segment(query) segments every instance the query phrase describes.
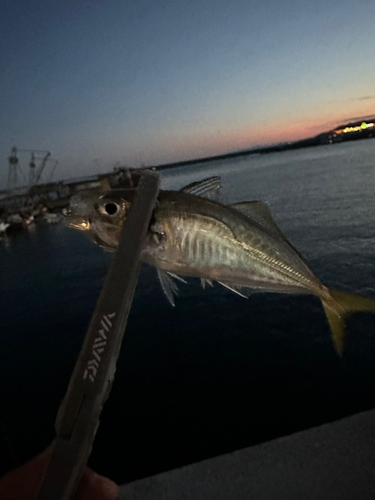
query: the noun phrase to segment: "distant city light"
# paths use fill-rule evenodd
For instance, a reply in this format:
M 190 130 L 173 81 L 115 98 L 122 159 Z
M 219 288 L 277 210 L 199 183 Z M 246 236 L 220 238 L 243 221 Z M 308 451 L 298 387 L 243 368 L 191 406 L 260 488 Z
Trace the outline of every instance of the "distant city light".
M 352 126 L 348 126 L 342 129 L 338 129 L 334 130 L 335 134 L 343 134 L 347 133 L 358 132 L 369 128 L 373 128 L 375 125 L 375 123 L 371 122 L 371 123 L 362 122 L 361 125 Z

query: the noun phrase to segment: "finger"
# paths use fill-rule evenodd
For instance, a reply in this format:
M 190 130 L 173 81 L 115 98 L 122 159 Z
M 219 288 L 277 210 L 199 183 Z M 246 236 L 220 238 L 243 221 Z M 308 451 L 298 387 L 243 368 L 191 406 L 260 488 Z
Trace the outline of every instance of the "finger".
M 115 500 L 118 494 L 118 486 L 111 480 L 96 473 L 90 469 L 86 467 L 80 482 L 75 496 L 75 500 Z
M 51 449 L 47 448 L 44 452 L 36 456 L 33 460 L 14 470 L 9 473 L 0 480 L 0 496 L 1 500 L 33 500 L 36 496 L 38 492 L 46 469 L 50 458 Z

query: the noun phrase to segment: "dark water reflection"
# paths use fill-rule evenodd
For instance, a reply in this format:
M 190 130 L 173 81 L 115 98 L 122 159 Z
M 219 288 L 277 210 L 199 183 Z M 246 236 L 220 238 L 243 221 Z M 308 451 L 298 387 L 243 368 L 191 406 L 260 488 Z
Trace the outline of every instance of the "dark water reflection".
M 256 294 L 245 300 L 218 286 L 202 291 L 197 279 L 180 286 L 180 295 L 173 309 L 163 295 L 153 269 L 143 266 L 141 273 L 110 399 L 105 406 L 90 462 L 92 467 L 120 482 L 125 482 L 336 419 L 375 406 L 375 318 L 368 315 L 355 316 L 349 324 L 348 347 L 343 361 L 336 358 L 319 301 L 311 297 Z M 23 232 L 16 236 L 7 248 L 1 248 L 0 414 L 3 457 L 2 470 L 12 466 L 12 455 L 20 462 L 42 450 L 53 438 L 55 416 L 77 356 L 111 258 L 74 231 L 54 226 L 37 225 L 33 233 Z M 375 141 L 370 141 L 277 154 L 173 171 L 163 178 L 163 186 L 176 188 L 208 175 L 219 174 L 225 179 L 224 202 L 258 198 L 268 201 L 276 219 L 296 247 L 305 255 L 320 278 L 330 286 L 375 297 L 374 279 L 375 205 L 373 196 L 375 184 L 374 163 Z

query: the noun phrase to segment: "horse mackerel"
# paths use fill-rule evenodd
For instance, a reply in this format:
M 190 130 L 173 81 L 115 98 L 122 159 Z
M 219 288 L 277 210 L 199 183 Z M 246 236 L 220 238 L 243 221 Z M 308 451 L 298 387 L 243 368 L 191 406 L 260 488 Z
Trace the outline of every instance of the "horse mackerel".
M 162 287 L 173 306 L 177 287 L 171 277 L 189 276 L 201 278 L 202 283 L 216 281 L 242 296 L 249 296 L 249 289 L 294 294 L 311 294 L 320 298 L 330 326 L 332 338 L 337 352 L 342 356 L 345 340 L 345 322 L 349 315 L 358 311 L 375 312 L 375 300 L 327 289 L 314 274 L 305 260 L 287 239 L 275 223 L 267 206 L 259 201 L 242 202 L 227 206 L 209 198 L 221 188 L 221 178 L 213 177 L 203 181 L 190 184 L 179 191 L 160 191 L 142 257 L 143 261 L 157 268 Z M 114 251 L 118 244 L 122 226 L 130 210 L 134 193 L 122 190 L 103 193 L 82 192 L 72 198 L 65 225 L 82 231 L 94 242 L 109 251 Z

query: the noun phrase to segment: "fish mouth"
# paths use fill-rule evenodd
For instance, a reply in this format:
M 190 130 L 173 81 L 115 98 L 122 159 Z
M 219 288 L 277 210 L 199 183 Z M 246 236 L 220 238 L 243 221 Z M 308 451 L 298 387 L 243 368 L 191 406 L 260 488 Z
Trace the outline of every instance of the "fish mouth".
M 62 220 L 62 224 L 66 227 L 78 230 L 81 232 L 93 242 L 103 249 L 108 252 L 115 252 L 117 248 L 118 242 L 114 241 L 111 243 L 102 238 L 100 234 L 96 231 L 97 227 L 95 220 L 91 221 L 89 218 L 85 218 L 81 216 L 65 216 L 65 219 Z
M 69 216 L 62 221 L 62 222 L 66 227 L 73 228 L 82 231 L 86 231 L 90 230 L 91 226 L 91 224 L 89 220 L 81 217 Z

